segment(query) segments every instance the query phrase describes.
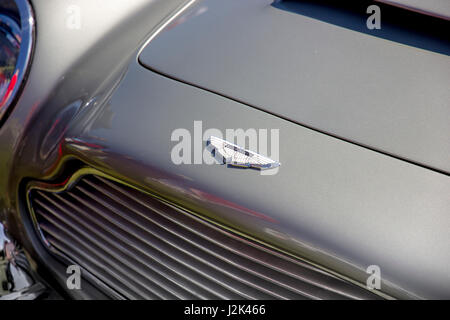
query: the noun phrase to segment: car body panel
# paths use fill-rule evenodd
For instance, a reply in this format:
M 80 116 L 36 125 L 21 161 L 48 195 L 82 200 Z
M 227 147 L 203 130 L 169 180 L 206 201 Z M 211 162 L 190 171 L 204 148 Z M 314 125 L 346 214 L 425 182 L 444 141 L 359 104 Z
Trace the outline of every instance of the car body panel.
M 342 274 L 352 273 L 360 283 L 366 278 L 365 267 L 374 264 L 379 265 L 383 271 L 383 279 L 416 294 L 420 292 L 428 297 L 446 296 L 449 280 L 446 264 L 450 250 L 449 242 L 439 240 L 446 238 L 450 227 L 450 220 L 448 215 L 450 182 L 446 176 L 313 131 L 213 94 L 161 76 L 134 65 L 130 69 L 118 88 L 96 117 L 89 122 L 82 116 L 67 134 L 63 150 L 95 167 L 147 189 L 181 206 L 226 226 L 265 242 L 275 244 L 288 251 L 322 266 L 328 266 Z M 227 168 L 216 164 L 176 165 L 171 161 L 171 150 L 176 143 L 169 140 L 174 129 L 181 128 L 193 129 L 194 121 L 203 119 L 203 128 L 217 128 L 223 131 L 227 128 L 280 128 L 280 160 L 282 165 L 276 175 L 261 176 L 258 171 Z
M 79 2 L 84 21 L 92 32 L 87 34 L 64 28 L 65 19 L 54 11 L 63 13 L 70 1 L 49 0 L 32 2 L 36 15 L 37 40 L 29 76 L 21 96 L 6 122 L 0 129 L 0 215 L 12 233 L 41 265 L 51 265 L 51 274 L 61 285 L 65 285 L 65 267 L 52 259 L 42 246 L 30 223 L 24 195 L 27 184 L 31 181 L 63 183 L 73 170 L 72 161 L 77 160 L 114 178 L 155 194 L 197 215 L 313 264 L 365 287 L 368 265 L 380 265 L 382 274 L 381 294 L 395 298 L 449 298 L 450 280 L 447 267 L 450 260 L 450 243 L 448 239 L 450 198 L 450 179 L 446 175 L 308 128 L 245 104 L 164 76 L 147 69 L 137 61 L 138 53 L 146 41 L 169 22 L 173 13 L 188 5 L 191 1 L 136 1 L 131 5 L 116 1 L 106 13 L 99 2 L 97 7 L 89 0 Z M 172 132 L 179 128 L 191 129 L 197 120 L 203 120 L 203 128 L 236 128 L 278 129 L 280 134 L 279 160 L 282 164 L 276 175 L 261 175 L 259 171 L 230 168 L 218 165 L 175 165 L 171 160 L 171 151 L 176 142 L 170 140 Z M 77 298 L 100 297 L 87 289 L 66 293 Z
M 61 127 L 61 114 L 68 122 L 71 118 L 63 110 L 73 109 L 72 102 L 81 101 L 83 106 L 96 97 L 107 95 L 119 80 L 130 60 L 135 59 L 138 50 L 155 30 L 172 15 L 189 2 L 184 0 L 136 0 L 132 2 L 116 1 L 109 1 L 107 6 L 103 1 L 81 0 L 76 3 L 77 9 L 81 16 L 81 24 L 79 29 L 68 28 L 67 22 L 74 10 L 68 10 L 74 3 L 68 0 L 50 0 L 46 1 L 30 1 L 34 14 L 36 31 L 34 49 L 28 76 L 16 104 L 10 108 L 11 112 L 0 128 L 0 219 L 6 226 L 10 232 L 36 260 L 36 266 L 51 282 L 56 289 L 66 288 L 66 267 L 48 253 L 42 245 L 30 223 L 25 200 L 22 192 L 27 179 L 52 179 L 56 168 L 52 167 L 55 161 L 51 154 L 58 142 L 68 123 L 64 122 Z M 106 296 L 87 281 L 82 290 L 59 291 L 65 295 L 78 299 L 102 299 Z M 43 154 L 40 150 L 43 141 L 46 141 Z
M 449 173 L 450 168 L 450 92 L 447 87 L 450 80 L 450 43 L 447 38 L 438 40 L 425 36 L 425 31 L 405 29 L 397 25 L 390 25 L 384 20 L 387 9 L 383 8 L 382 29 L 371 31 L 367 29 L 365 7 L 360 8 L 361 16 L 339 9 L 329 9 L 320 2 L 316 4 L 306 1 L 275 4 L 270 0 L 231 1 L 208 0 L 201 3 L 153 41 L 142 52 L 139 59 L 142 64 L 157 72 L 232 98 L 284 118 L 361 145 Z M 334 20 L 326 17 L 335 15 Z M 424 21 L 431 24 L 437 21 Z

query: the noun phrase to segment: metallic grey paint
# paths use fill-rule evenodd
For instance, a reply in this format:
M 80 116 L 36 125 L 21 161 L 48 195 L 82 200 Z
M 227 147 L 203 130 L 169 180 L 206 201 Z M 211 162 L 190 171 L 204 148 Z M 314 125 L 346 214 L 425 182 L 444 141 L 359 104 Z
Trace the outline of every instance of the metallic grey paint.
M 36 16 L 37 38 L 34 59 L 26 85 L 8 120 L 0 129 L 0 218 L 6 220 L 12 232 L 35 257 L 42 254 L 27 223 L 27 210 L 23 203 L 24 185 L 31 180 L 63 181 L 72 159 L 78 159 L 105 173 L 142 189 L 150 191 L 196 214 L 315 264 L 364 286 L 367 276 L 365 268 L 376 263 L 382 269 L 382 294 L 399 298 L 450 298 L 450 276 L 448 272 L 450 261 L 450 179 L 447 175 L 329 136 L 221 96 L 157 74 L 143 67 L 137 60 L 137 53 L 152 32 L 159 29 L 171 14 L 188 2 L 184 1 L 109 1 L 107 6 L 101 1 L 79 1 L 86 25 L 82 32 L 64 29 L 64 11 L 69 0 L 32 1 Z M 177 128 L 191 128 L 195 120 L 203 120 L 205 128 L 280 128 L 280 161 L 284 164 L 276 176 L 261 176 L 253 170 L 231 170 L 220 166 L 198 165 L 175 165 L 170 161 L 171 131 Z M 433 116 L 427 125 L 442 129 L 429 144 L 430 161 L 445 170 L 446 146 L 436 141 L 448 137 L 448 125 Z M 412 136 L 397 136 L 395 147 L 411 150 Z M 434 86 L 424 85 L 429 91 L 436 90 L 436 99 L 443 99 L 442 82 L 436 82 Z M 54 266 L 54 275 L 62 285 L 64 279 L 63 268 Z M 177 42 L 168 43 L 167 59 L 179 49 Z M 368 138 L 390 140 L 376 128 Z M 222 75 L 209 69 L 209 77 L 216 82 Z M 78 293 L 78 298 L 90 298 L 93 294 L 87 291 Z M 417 49 L 417 56 L 430 59 L 429 54 Z M 448 77 L 436 70 L 442 81 L 448 84 Z M 358 42 L 349 42 L 349 46 L 362 50 Z M 212 10 L 220 1 L 207 1 Z M 303 23 L 315 25 L 320 31 L 322 27 L 309 20 Z M 385 99 L 381 90 L 375 99 Z M 254 65 L 254 61 L 243 66 L 244 70 Z M 260 64 L 269 69 L 272 64 Z M 288 98 L 280 102 L 289 104 Z M 248 69 L 248 76 L 255 75 Z M 255 92 L 249 84 L 248 90 Z
M 450 182 L 447 176 L 321 134 L 218 96 L 163 77 L 141 69 L 139 65 L 132 65 L 121 84 L 95 120 L 90 123 L 83 119 L 68 134 L 68 152 L 97 168 L 108 172 L 151 190 L 193 211 L 306 258 L 321 265 L 331 266 L 338 273 L 349 274 L 363 283 L 367 275 L 364 271 L 368 265 L 377 264 L 383 270 L 383 279 L 393 282 L 413 293 L 427 297 L 447 296 L 447 288 L 441 284 L 450 280 L 447 270 L 450 248 L 446 239 L 450 225 L 448 214 Z M 170 160 L 170 134 L 175 128 L 190 128 L 197 119 L 203 119 L 205 127 L 224 128 L 280 128 L 280 160 L 284 165 L 275 176 L 261 176 L 252 171 L 232 170 L 219 166 L 199 165 L 174 165 Z M 250 214 L 241 207 L 264 216 Z M 220 202 L 226 199 L 232 206 Z M 389 293 L 389 284 L 383 287 Z
M 365 10 L 361 17 L 343 16 L 349 23 L 346 27 L 318 18 L 320 12 L 324 17 L 341 12 L 323 9 L 323 4 L 312 5 L 307 1 L 291 2 L 273 6 L 273 0 L 224 1 L 206 0 L 197 6 L 205 9 L 203 13 L 179 18 L 182 22 L 163 33 L 141 52 L 139 60 L 143 65 L 163 74 L 227 96 L 301 124 L 362 145 L 445 172 L 450 174 L 450 58 L 450 41 L 442 43 L 444 54 L 422 49 L 380 37 L 390 26 L 383 23 L 381 31 L 367 32 Z M 402 38 L 414 39 L 416 33 L 403 32 Z M 392 34 L 401 33 L 400 28 L 391 28 Z M 420 33 L 418 43 L 433 42 L 428 39 L 420 41 Z M 310 11 L 319 13 L 315 17 Z

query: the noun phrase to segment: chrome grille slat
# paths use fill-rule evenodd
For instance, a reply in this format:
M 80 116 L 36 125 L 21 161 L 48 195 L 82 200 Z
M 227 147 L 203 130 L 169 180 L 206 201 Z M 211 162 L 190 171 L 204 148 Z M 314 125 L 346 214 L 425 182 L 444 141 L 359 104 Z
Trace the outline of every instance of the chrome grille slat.
M 179 264 L 184 266 L 199 274 L 209 280 L 223 287 L 223 289 L 228 289 L 242 298 L 252 298 L 242 294 L 235 288 L 229 286 L 224 278 L 219 275 L 212 272 L 208 273 L 202 266 L 194 262 L 188 263 L 190 257 L 186 255 L 183 252 L 179 253 L 177 248 L 175 248 L 171 251 L 161 240 L 152 235 L 145 235 L 142 231 L 130 229 L 128 225 L 116 221 L 117 217 L 105 217 L 103 211 L 92 204 L 87 202 L 78 196 L 72 193 L 68 193 L 68 195 L 73 197 L 88 207 L 92 210 L 96 210 L 96 213 L 107 219 L 117 227 L 135 237 L 139 235 L 141 241 L 145 243 L 149 247 L 153 248 L 159 252 L 178 262 Z
M 181 241 L 186 239 L 174 233 L 168 228 L 162 225 L 152 217 L 152 218 L 144 215 L 140 212 L 133 212 L 152 223 L 156 228 L 153 228 L 152 233 L 155 234 L 161 234 L 161 231 L 156 227 L 168 232 L 163 240 L 162 235 L 159 238 L 169 244 L 185 253 L 198 261 L 207 265 L 215 269 L 219 272 L 225 273 L 228 276 L 248 286 L 261 291 L 269 295 L 268 297 L 260 296 L 262 297 L 255 296 L 255 298 L 274 298 L 285 299 L 290 298 L 288 293 L 284 296 L 265 287 L 261 286 L 261 282 L 256 282 L 260 279 L 248 279 L 250 273 L 246 274 L 237 270 L 230 270 L 230 266 L 222 264 L 213 258 L 214 254 L 209 256 L 201 252 L 199 252 L 195 246 L 190 246 L 188 241 Z M 93 196 L 93 194 L 84 189 L 80 185 L 76 188 L 82 189 L 84 193 Z M 95 198 L 96 201 L 101 201 L 103 205 L 107 204 L 98 198 Z M 147 230 L 151 226 L 147 224 L 143 230 Z M 124 213 L 126 209 L 124 207 L 121 213 Z M 204 256 L 210 258 L 200 258 Z M 132 221 L 132 218 L 127 220 Z M 196 251 L 198 252 L 191 252 Z
M 180 238 L 195 247 L 205 252 L 198 255 L 207 254 L 213 256 L 221 260 L 227 264 L 232 265 L 248 274 L 251 274 L 259 278 L 263 281 L 271 282 L 271 284 L 278 285 L 288 290 L 312 299 L 317 299 L 319 298 L 297 289 L 288 284 L 279 282 L 262 272 L 259 272 L 254 268 L 259 266 L 246 266 L 246 261 L 241 260 L 240 263 L 232 260 L 240 257 L 235 255 L 231 256 L 226 252 L 222 252 L 222 255 L 214 251 L 222 249 L 222 248 L 216 246 L 212 248 L 206 246 L 200 242 L 191 239 L 196 234 L 193 234 L 189 237 L 187 233 L 182 234 L 176 230 L 175 231 L 173 224 L 172 226 L 159 219 L 164 216 L 159 212 L 160 216 L 152 216 L 152 218 L 146 217 L 138 209 L 134 207 L 133 203 L 124 203 L 111 195 L 107 190 L 105 190 L 100 186 L 86 180 L 85 182 L 95 188 L 102 191 L 102 193 L 110 197 L 110 199 L 117 202 L 120 201 L 121 205 L 126 206 L 144 218 L 150 219 L 151 222 L 155 224 L 174 235 Z M 280 295 L 266 289 L 268 293 L 278 298 L 292 298 L 288 292 L 286 296 Z M 252 280 L 245 279 L 246 283 L 248 283 Z M 157 209 L 153 208 L 156 213 Z M 260 289 L 261 285 L 256 288 Z
M 162 228 L 156 224 L 151 224 L 139 217 L 131 217 L 127 216 L 127 208 L 122 208 L 119 210 L 80 186 L 75 187 L 95 201 L 99 204 L 110 209 L 127 222 L 133 225 L 141 230 L 141 234 L 144 239 L 150 235 L 165 244 L 166 250 L 172 251 L 172 254 L 176 252 L 181 252 L 184 256 L 184 260 L 188 260 L 198 270 L 209 270 L 203 274 L 213 273 L 216 276 L 212 279 L 222 278 L 221 284 L 230 288 L 240 294 L 249 299 L 272 299 L 276 297 L 283 298 L 275 293 L 269 292 L 263 288 L 258 287 L 256 283 L 251 283 L 246 279 L 242 278 L 237 275 L 227 271 L 210 261 L 212 257 L 203 257 L 199 255 L 194 255 L 189 251 L 194 249 L 186 246 L 187 244 L 174 237 L 172 234 L 162 232 Z M 234 282 L 234 287 L 228 285 L 229 282 Z M 153 239 L 153 244 L 156 242 Z
M 139 258 L 132 254 L 128 254 L 123 256 L 132 258 L 136 263 L 128 263 L 127 265 L 134 271 L 155 284 L 169 292 L 176 297 L 184 299 L 195 299 L 196 297 L 185 290 L 181 286 L 175 282 L 170 282 L 164 281 L 158 272 L 153 269 L 145 262 L 139 260 Z M 44 208 L 50 213 L 68 225 L 72 226 L 78 233 L 83 235 L 95 244 L 120 261 L 123 258 L 116 254 L 115 251 L 103 245 L 95 236 L 96 231 L 92 229 L 92 227 L 85 223 L 79 220 L 69 212 L 65 212 L 67 216 L 62 215 L 39 200 L 35 200 L 37 204 Z M 109 241 L 111 240 L 99 233 L 98 238 L 102 238 L 107 244 L 116 249 L 120 250 L 121 253 L 130 253 L 130 251 L 123 247 L 122 248 L 118 242 Z M 83 227 L 92 232 L 91 235 L 84 231 Z M 50 201 L 52 200 L 43 194 L 40 195 Z M 164 294 L 160 297 L 164 299 Z M 152 270 L 145 270 L 149 268 Z
M 115 279 L 119 282 L 122 283 L 125 288 L 131 288 L 130 292 L 130 296 L 135 299 L 144 299 L 146 294 L 142 294 L 139 289 L 136 289 L 122 274 L 118 272 L 113 268 L 107 262 L 102 259 L 98 257 L 80 243 L 73 238 L 69 237 L 65 232 L 60 229 L 58 229 L 58 225 L 50 225 L 42 222 L 41 226 L 42 230 L 43 230 L 51 236 L 47 238 L 51 241 L 52 237 L 53 237 L 66 246 L 71 248 L 70 252 L 73 250 L 80 256 L 85 260 L 80 260 L 82 261 L 86 260 L 93 264 L 99 268 L 103 274 L 107 274 Z M 49 242 L 54 246 L 57 242 Z M 154 295 L 154 300 L 158 297 Z M 75 247 L 74 244 L 79 244 Z
M 199 219 L 168 211 L 164 211 L 156 207 L 154 202 L 150 204 L 144 200 L 136 198 L 133 193 L 128 193 L 112 182 L 100 177 L 96 177 L 93 179 L 86 179 L 84 182 L 99 190 L 104 194 L 110 197 L 111 200 L 120 202 L 121 205 L 133 208 L 138 211 L 135 207 L 136 202 L 159 214 L 152 219 L 165 218 L 177 226 L 171 226 L 165 223 L 165 227 L 193 245 L 198 247 L 219 258 L 227 257 L 226 262 L 274 283 L 311 299 L 343 299 L 348 298 L 357 299 L 361 298 L 352 293 L 353 286 L 350 284 L 346 285 L 339 279 L 317 271 L 307 265 L 294 262 L 290 259 L 284 257 L 277 260 L 273 260 L 271 265 L 257 257 L 254 252 L 264 252 L 265 248 L 255 248 L 257 245 L 241 239 L 238 240 L 229 234 L 225 235 L 214 227 L 209 225 L 202 233 L 196 232 L 195 228 L 199 229 Z M 105 190 L 100 184 L 91 181 L 95 179 L 100 181 L 116 190 L 132 201 L 127 201 L 117 196 L 112 195 L 111 191 Z M 259 264 L 267 269 L 259 273 L 256 271 L 258 266 L 254 264 L 247 268 L 244 267 L 246 262 L 240 259 L 240 263 L 232 261 L 240 257 L 247 259 L 253 263 Z M 337 290 L 332 288 L 334 283 L 347 287 L 347 292 Z M 282 274 L 285 278 L 285 283 L 275 281 L 275 277 L 277 272 Z M 225 244 L 230 243 L 230 238 L 233 238 L 234 250 Z M 292 282 L 297 280 L 300 282 L 297 287 L 291 287 Z M 315 295 L 310 292 L 316 291 L 315 288 L 320 289 L 325 289 Z M 300 268 L 304 275 L 300 275 L 298 270 L 294 270 L 293 266 Z M 300 288 L 306 285 L 310 293 Z M 230 252 L 234 255 L 226 255 L 225 250 Z M 189 232 L 181 234 L 182 228 Z M 214 247 L 209 246 L 208 243 L 214 244 Z M 262 274 L 269 273 L 272 277 Z M 216 253 L 223 249 L 221 254 Z M 250 256 L 249 251 L 255 254 Z M 202 237 L 204 241 L 197 239 Z M 197 226 L 192 227 L 196 222 Z M 213 231 L 217 231 L 212 235 Z M 241 244 L 240 248 L 237 244 Z
M 61 252 L 62 255 L 79 264 L 100 281 L 125 298 L 134 299 L 301 299 L 378 299 L 377 295 L 301 261 L 227 231 L 160 200 L 130 187 L 97 175 L 86 175 L 73 184 L 71 189 L 60 192 L 31 190 L 29 196 L 37 225 L 55 253 Z
M 171 281 L 178 281 L 178 283 L 191 290 L 201 298 L 220 298 L 225 299 L 236 298 L 237 296 L 224 295 L 221 290 L 213 291 L 214 285 L 212 284 L 205 286 L 201 281 L 206 282 L 201 278 L 187 268 L 180 268 L 180 264 L 176 261 L 168 261 L 170 257 L 160 252 L 152 253 L 149 247 L 145 247 L 145 244 L 140 244 L 123 235 L 117 227 L 114 231 L 114 226 L 107 226 L 108 222 L 100 217 L 99 218 L 94 214 L 89 215 L 85 212 L 77 207 L 72 203 L 61 197 L 60 195 L 54 194 L 53 196 L 64 202 L 98 227 L 103 227 L 106 232 L 105 233 L 115 237 L 122 242 L 127 244 L 135 250 L 149 258 L 147 262 L 148 266 L 152 267 L 153 264 L 157 264 L 179 275 L 177 279 Z M 167 273 L 164 269 L 160 269 L 161 274 L 166 275 Z M 210 294 L 202 292 L 199 288 L 201 288 L 211 293 Z M 196 287 L 186 282 L 187 281 L 191 282 L 198 287 Z
M 96 243 L 87 241 L 84 236 L 74 233 L 68 226 L 64 226 L 63 223 L 57 221 L 46 213 L 39 212 L 40 216 L 44 217 L 47 221 L 51 222 L 52 226 L 56 227 L 55 229 L 59 230 L 72 240 L 74 242 L 81 246 L 86 250 L 92 247 L 97 250 L 91 256 L 106 263 L 109 269 L 114 270 L 116 274 L 122 275 L 122 281 L 126 281 L 129 286 L 142 297 L 146 299 L 154 299 L 155 297 L 159 299 L 172 299 L 176 298 L 175 296 L 164 292 L 159 288 L 145 281 L 145 279 L 133 272 L 126 266 L 124 261 L 122 262 L 117 258 L 113 258 L 106 255 L 106 253 L 111 254 L 111 250 L 106 250 L 105 247 L 101 247 L 95 248 Z M 56 233 L 47 226 L 44 230 L 56 237 Z M 147 291 L 146 287 L 151 287 L 153 291 Z M 60 236 L 59 240 L 63 241 L 63 238 Z M 105 249 L 105 253 L 101 250 L 98 249 Z
M 57 239 L 52 236 L 56 231 L 50 231 L 51 227 L 49 227 L 44 224 L 43 227 L 48 233 L 46 239 L 50 242 L 52 247 L 62 252 L 71 252 L 71 259 L 75 260 L 82 267 L 90 271 L 94 274 L 96 274 L 96 277 L 105 284 L 113 289 L 125 298 L 135 300 L 144 298 L 140 296 L 131 291 L 126 285 L 126 284 L 119 281 L 117 275 L 111 274 L 103 271 L 103 266 L 99 267 L 98 263 L 94 263 L 90 260 L 93 259 L 85 254 L 87 253 L 79 254 L 79 252 L 74 250 L 64 242 Z
M 77 255 L 72 249 L 61 241 L 56 238 L 52 237 L 51 232 L 47 237 L 52 244 L 52 248 L 56 248 L 62 252 L 71 252 L 72 258 L 78 261 L 84 261 L 80 265 L 81 267 L 86 268 L 99 275 L 98 279 L 111 288 L 112 288 L 126 299 L 140 300 L 144 298 L 136 294 L 130 290 L 124 283 L 120 283 L 115 276 L 116 275 L 111 276 L 100 269 L 95 265 L 91 263 L 87 262 L 86 257 L 81 255 Z

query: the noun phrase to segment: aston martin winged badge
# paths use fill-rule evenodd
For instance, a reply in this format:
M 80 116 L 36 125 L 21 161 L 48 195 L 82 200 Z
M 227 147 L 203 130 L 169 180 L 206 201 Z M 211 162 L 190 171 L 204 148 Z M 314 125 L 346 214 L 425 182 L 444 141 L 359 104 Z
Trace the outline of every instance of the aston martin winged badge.
M 249 150 L 243 148 L 224 140 L 217 137 L 211 136 L 207 142 L 207 148 L 211 151 L 218 162 L 224 164 L 228 164 L 232 166 L 248 168 L 269 169 L 277 167 L 281 165 L 280 163 L 269 158 L 261 155 Z

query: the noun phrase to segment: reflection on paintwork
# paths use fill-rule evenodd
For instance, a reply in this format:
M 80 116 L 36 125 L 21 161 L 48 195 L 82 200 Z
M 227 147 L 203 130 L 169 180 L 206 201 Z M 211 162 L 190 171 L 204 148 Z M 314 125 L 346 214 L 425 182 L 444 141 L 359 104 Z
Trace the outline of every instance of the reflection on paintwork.
M 64 107 L 56 117 L 47 133 L 42 141 L 41 154 L 42 158 L 46 158 L 53 149 L 60 143 L 63 136 L 69 126 L 71 121 L 78 111 L 82 103 L 82 100 L 77 100 Z
M 212 204 L 217 205 L 236 210 L 239 212 L 244 213 L 271 223 L 277 223 L 276 220 L 264 214 L 247 208 L 238 204 L 232 202 L 225 199 L 203 191 L 193 188 L 190 189 L 198 199 L 204 201 L 209 202 Z
M 44 293 L 46 289 L 42 284 L 34 280 L 29 269 L 30 265 L 23 251 L 16 247 L 15 242 L 11 237 L 7 236 L 4 224 L 0 222 L 0 300 L 26 300 L 35 299 Z

